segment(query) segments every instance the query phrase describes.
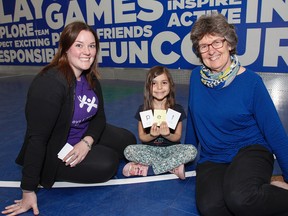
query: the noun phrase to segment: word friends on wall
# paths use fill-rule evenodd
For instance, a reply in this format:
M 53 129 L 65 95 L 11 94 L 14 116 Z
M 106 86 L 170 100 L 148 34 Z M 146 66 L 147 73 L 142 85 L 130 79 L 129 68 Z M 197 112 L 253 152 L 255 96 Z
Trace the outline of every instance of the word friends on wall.
M 57 49 L 60 34 L 65 25 L 76 20 L 81 20 L 94 27 L 100 40 L 100 52 L 99 61 L 101 66 L 130 67 L 150 67 L 154 64 L 164 64 L 172 68 L 180 68 L 189 69 L 200 63 L 193 51 L 189 35 L 192 25 L 201 15 L 216 12 L 221 13 L 227 17 L 228 22 L 236 26 L 239 38 L 238 53 L 242 65 L 249 65 L 257 71 L 262 71 L 287 72 L 288 58 L 288 48 L 287 44 L 288 36 L 288 2 L 281 0 L 256 0 L 252 1 L 236 0 L 112 0 L 103 1 L 97 0 L 73 1 L 35 0 L 8 1 L 0 0 L 0 64 L 45 64 L 51 61 Z

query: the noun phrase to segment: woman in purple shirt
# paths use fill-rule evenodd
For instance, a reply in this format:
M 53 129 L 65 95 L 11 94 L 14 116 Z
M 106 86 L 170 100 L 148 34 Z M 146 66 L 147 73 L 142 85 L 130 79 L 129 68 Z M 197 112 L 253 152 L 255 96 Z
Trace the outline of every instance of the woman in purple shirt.
M 15 162 L 23 166 L 21 185 L 22 192 L 22 199 L 7 207 L 2 213 L 16 215 L 27 211 L 32 208 L 35 215 L 39 214 L 36 192 L 38 185 L 48 188 L 52 187 L 55 181 L 65 181 L 81 183 L 92 183 L 105 182 L 115 175 L 118 168 L 119 159 L 123 157 L 123 151 L 127 145 L 137 142 L 134 135 L 125 129 L 106 124 L 102 91 L 98 79 L 99 75 L 97 69 L 97 56 L 99 48 L 99 40 L 94 30 L 83 22 L 73 22 L 65 27 L 60 38 L 58 51 L 51 63 L 42 70 L 34 79 L 29 89 L 26 106 L 27 130 L 23 146 Z M 57 155 L 66 143 L 73 147 L 63 159 L 59 159 Z

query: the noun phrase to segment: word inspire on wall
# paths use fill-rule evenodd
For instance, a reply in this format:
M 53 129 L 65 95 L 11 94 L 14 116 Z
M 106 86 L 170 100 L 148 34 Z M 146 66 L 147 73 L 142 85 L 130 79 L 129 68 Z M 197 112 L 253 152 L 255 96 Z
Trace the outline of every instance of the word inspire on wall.
M 67 1 L 43 0 L 12 0 L 6 1 L 0 0 L 0 65 L 44 65 L 50 62 L 56 52 L 60 35 L 65 25 L 76 20 L 84 21 L 95 28 L 100 40 L 100 49 L 99 61 L 101 67 L 114 67 L 149 68 L 157 64 L 162 64 L 172 68 L 191 69 L 200 63 L 193 51 L 189 35 L 192 25 L 199 16 L 217 11 L 225 15 L 230 23 L 236 26 L 239 38 L 238 53 L 241 64 L 259 72 L 287 72 L 288 58 L 288 1 L 278 0 L 188 0 L 80 0 Z

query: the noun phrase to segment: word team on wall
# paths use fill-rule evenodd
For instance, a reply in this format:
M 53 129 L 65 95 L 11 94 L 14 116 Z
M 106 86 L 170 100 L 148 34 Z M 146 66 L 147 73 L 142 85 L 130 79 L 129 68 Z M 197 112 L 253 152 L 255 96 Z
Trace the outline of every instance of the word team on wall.
M 242 65 L 247 66 L 256 71 L 263 72 L 287 72 L 288 58 L 288 1 L 280 0 L 189 0 L 84 0 L 63 1 L 57 0 L 12 0 L 8 1 L 0 0 L 0 65 L 44 65 L 50 62 L 56 52 L 61 32 L 66 25 L 77 20 L 83 21 L 94 27 L 100 40 L 100 47 L 99 64 L 103 67 L 149 68 L 157 64 L 165 65 L 170 68 L 192 69 L 200 63 L 193 51 L 189 34 L 194 23 L 201 15 L 216 12 L 221 13 L 227 17 L 228 22 L 235 25 L 239 36 L 238 55 Z

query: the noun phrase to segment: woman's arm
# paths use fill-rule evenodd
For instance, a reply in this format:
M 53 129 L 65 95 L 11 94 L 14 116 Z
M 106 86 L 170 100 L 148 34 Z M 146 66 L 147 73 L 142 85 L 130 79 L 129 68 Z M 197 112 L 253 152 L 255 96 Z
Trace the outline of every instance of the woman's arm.
M 21 188 L 25 190 L 35 191 L 37 188 L 39 183 L 44 161 L 47 153 L 47 145 L 59 117 L 66 93 L 65 86 L 62 82 L 53 75 L 45 73 L 35 78 L 29 89 L 25 111 L 27 124 L 27 129 L 24 146 L 25 149 L 23 155 L 23 164 Z M 59 142 L 63 142 L 61 139 Z

